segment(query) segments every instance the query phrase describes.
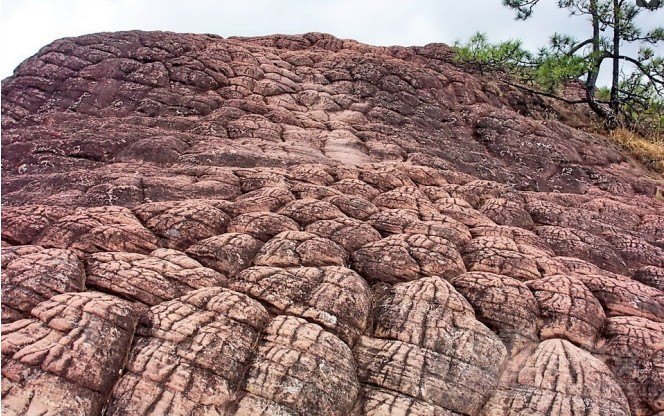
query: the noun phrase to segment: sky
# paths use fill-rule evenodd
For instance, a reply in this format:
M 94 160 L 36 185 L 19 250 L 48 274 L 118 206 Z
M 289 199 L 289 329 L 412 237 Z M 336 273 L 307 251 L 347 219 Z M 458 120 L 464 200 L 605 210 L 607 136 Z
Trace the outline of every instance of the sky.
M 577 17 L 571 18 L 565 11 L 557 9 L 555 0 L 541 0 L 533 17 L 525 22 L 514 20 L 514 12 L 501 5 L 501 0 L 224 0 L 2 0 L 0 8 L 0 79 L 10 76 L 18 64 L 55 39 L 97 32 L 139 29 L 197 33 L 212 33 L 224 36 L 253 36 L 277 33 L 294 34 L 309 32 L 326 32 L 341 38 L 349 38 L 373 45 L 395 45 L 410 46 L 438 42 L 451 44 L 458 40 L 466 40 L 477 31 L 485 32 L 491 41 L 498 41 L 519 38 L 527 48 L 534 50 L 546 44 L 549 36 L 556 31 L 575 35 L 585 40 L 590 30 L 587 20 Z M 639 23 L 645 28 L 664 23 L 664 8 L 654 12 L 643 13 Z M 664 55 L 664 44 L 658 48 L 659 55 Z

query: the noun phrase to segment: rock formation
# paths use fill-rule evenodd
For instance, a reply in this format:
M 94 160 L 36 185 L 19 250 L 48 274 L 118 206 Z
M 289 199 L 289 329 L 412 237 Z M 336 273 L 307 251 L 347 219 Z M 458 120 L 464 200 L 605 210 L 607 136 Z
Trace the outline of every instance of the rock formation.
M 375 47 L 322 34 L 241 38 L 150 32 L 122 32 L 57 40 L 23 63 L 2 84 L 2 410 L 5 415 L 311 415 L 366 416 L 664 415 L 664 204 L 653 196 L 660 184 L 599 135 L 579 131 L 556 120 L 548 103 L 504 84 L 456 67 L 449 48 L 438 43 L 421 47 Z

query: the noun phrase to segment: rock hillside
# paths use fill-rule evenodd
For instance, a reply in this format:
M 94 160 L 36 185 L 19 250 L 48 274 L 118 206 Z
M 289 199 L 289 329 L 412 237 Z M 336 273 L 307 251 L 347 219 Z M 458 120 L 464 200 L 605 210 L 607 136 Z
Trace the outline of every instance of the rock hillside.
M 545 102 L 492 79 L 468 73 L 453 64 L 449 47 L 437 44 L 420 47 L 375 47 L 322 34 L 236 38 L 156 32 L 120 32 L 57 40 L 23 63 L 2 84 L 2 406 L 6 415 L 452 416 L 457 415 L 664 415 L 664 203 L 654 197 L 658 183 L 599 135 L 585 133 L 560 123 Z

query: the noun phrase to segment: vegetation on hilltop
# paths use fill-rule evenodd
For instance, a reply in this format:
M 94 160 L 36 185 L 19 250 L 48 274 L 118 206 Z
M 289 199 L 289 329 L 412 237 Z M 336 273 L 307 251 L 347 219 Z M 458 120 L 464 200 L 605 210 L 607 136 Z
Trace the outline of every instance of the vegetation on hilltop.
M 645 31 L 637 26 L 636 19 L 643 10 L 626 0 L 558 0 L 558 8 L 567 10 L 572 16 L 584 16 L 588 18 L 590 35 L 583 41 L 566 34 L 553 33 L 549 45 L 533 52 L 526 49 L 520 40 L 511 40 L 495 43 L 490 42 L 485 34 L 477 33 L 465 43 L 456 42 L 456 61 L 467 68 L 499 76 L 506 82 L 525 90 L 564 101 L 570 104 L 585 104 L 603 120 L 603 127 L 614 132 L 609 137 L 621 138 L 617 142 L 632 151 L 639 150 L 638 158 L 657 171 L 664 172 L 664 57 L 658 56 L 653 47 L 664 41 L 664 28 L 660 27 Z M 525 20 L 531 16 L 539 0 L 503 0 L 504 5 L 515 10 L 517 20 Z M 600 72 L 607 63 L 611 65 L 611 78 L 608 86 L 597 85 Z M 563 91 L 572 81 L 582 85 L 583 95 L 570 97 Z M 632 56 L 624 52 L 626 43 L 639 46 L 638 52 Z M 664 7 L 658 4 L 655 9 Z

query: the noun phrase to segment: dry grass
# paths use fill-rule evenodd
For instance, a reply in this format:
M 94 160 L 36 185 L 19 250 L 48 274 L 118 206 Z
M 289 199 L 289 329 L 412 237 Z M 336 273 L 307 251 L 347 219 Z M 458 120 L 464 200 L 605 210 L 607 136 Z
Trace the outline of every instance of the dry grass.
M 645 138 L 626 129 L 618 129 L 611 132 L 608 137 L 630 153 L 634 158 L 654 171 L 664 175 L 664 138 L 660 135 L 653 137 L 649 137 Z

